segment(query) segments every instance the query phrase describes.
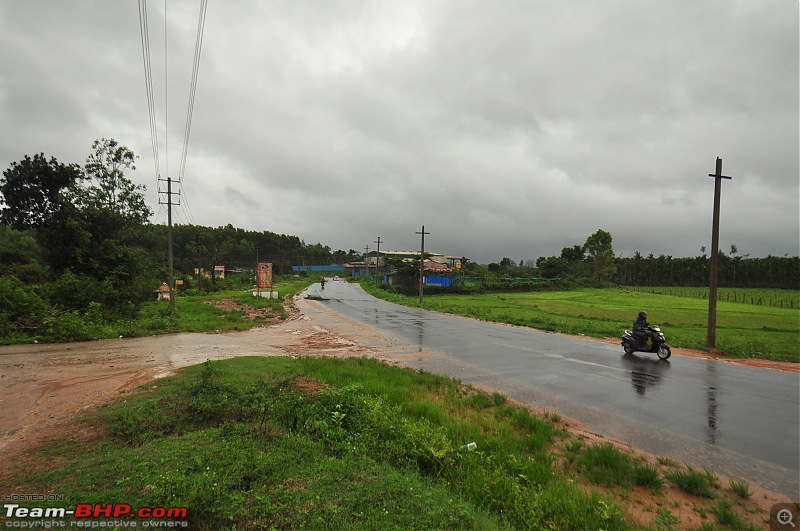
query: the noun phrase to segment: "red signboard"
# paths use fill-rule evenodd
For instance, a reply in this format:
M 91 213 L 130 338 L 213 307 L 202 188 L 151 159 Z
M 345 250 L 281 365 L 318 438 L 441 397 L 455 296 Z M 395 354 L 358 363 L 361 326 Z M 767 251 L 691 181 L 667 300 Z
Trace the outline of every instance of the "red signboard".
M 257 284 L 259 289 L 264 289 L 262 288 L 271 289 L 272 287 L 272 263 L 259 263 L 258 266 Z

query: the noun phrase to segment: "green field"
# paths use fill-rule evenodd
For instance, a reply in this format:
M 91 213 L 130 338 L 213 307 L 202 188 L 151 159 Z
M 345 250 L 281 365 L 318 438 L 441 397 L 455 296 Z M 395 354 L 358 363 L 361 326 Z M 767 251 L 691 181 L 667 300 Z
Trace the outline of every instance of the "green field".
M 123 395 L 118 402 L 87 415 L 63 437 L 28 451 L 36 460 L 10 461 L 0 479 L 0 492 L 58 493 L 70 505 L 124 503 L 134 508 L 151 507 L 187 510 L 176 518 L 156 520 L 157 524 L 201 530 L 269 529 L 610 529 L 759 529 L 769 520 L 768 509 L 750 494 L 748 482 L 724 483 L 712 470 L 697 470 L 666 458 L 647 458 L 608 443 L 592 443 L 569 433 L 558 413 L 534 414 L 498 393 L 486 394 L 447 377 L 391 366 L 367 358 L 285 357 L 244 357 L 185 368 L 177 374 Z M 64 507 L 65 501 L 36 502 L 21 505 Z M 107 518 L 70 522 L 66 525 L 106 523 Z M 150 521 L 126 518 L 122 521 L 143 526 Z M 20 523 L 0 515 L 0 525 Z
M 670 346 L 703 350 L 706 345 L 708 317 L 708 301 L 695 295 L 701 291 L 688 288 L 642 288 L 650 291 L 628 288 L 584 289 L 564 291 L 544 291 L 521 293 L 494 293 L 474 295 L 437 295 L 424 297 L 423 307 L 430 310 L 551 331 L 600 338 L 618 338 L 628 328 L 640 310 L 647 310 L 649 322 L 661 325 Z M 795 302 L 792 307 L 726 301 L 725 293 L 717 305 L 716 349 L 735 358 L 759 357 L 779 361 L 800 362 L 800 310 Z M 418 296 L 409 297 L 387 292 L 364 283 L 365 289 L 374 295 L 401 304 L 418 307 Z M 748 296 L 787 301 L 796 300 L 797 291 L 749 290 Z

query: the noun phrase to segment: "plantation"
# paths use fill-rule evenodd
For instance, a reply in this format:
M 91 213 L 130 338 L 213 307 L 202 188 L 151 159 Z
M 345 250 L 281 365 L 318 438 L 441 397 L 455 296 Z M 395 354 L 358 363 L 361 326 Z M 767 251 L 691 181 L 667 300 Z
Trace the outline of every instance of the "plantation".
M 85 417 L 64 437 L 37 448 L 32 466 L 13 466 L 0 482 L 0 491 L 52 492 L 89 504 L 122 501 L 136 507 L 187 507 L 186 519 L 191 529 L 547 529 L 716 528 L 756 529 L 768 523 L 769 515 L 743 481 L 724 485 L 711 470 L 698 471 L 665 459 L 649 460 L 608 443 L 595 443 L 570 434 L 558 414 L 535 415 L 497 393 L 489 394 L 461 385 L 457 380 L 390 366 L 364 358 L 337 359 L 312 357 L 286 358 L 245 357 L 195 366 L 124 396 L 119 401 Z

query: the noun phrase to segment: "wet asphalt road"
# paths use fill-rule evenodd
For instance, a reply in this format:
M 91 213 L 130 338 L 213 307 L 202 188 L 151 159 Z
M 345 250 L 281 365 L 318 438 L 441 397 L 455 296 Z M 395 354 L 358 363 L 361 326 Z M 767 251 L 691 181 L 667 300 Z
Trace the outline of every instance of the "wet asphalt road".
M 323 304 L 335 311 L 405 339 L 423 351 L 437 351 L 445 356 L 422 356 L 411 364 L 434 373 L 456 377 L 465 383 L 489 387 L 519 401 L 535 404 L 581 421 L 593 432 L 625 442 L 651 453 L 702 467 L 707 466 L 733 479 L 750 481 L 800 500 L 800 376 L 794 373 L 763 369 L 673 354 L 669 361 L 661 361 L 653 354 L 625 355 L 621 347 L 585 339 L 484 322 L 400 306 L 371 297 L 358 286 L 342 282 L 329 282 L 321 292 L 318 285 L 310 287 L 311 294 L 324 298 Z

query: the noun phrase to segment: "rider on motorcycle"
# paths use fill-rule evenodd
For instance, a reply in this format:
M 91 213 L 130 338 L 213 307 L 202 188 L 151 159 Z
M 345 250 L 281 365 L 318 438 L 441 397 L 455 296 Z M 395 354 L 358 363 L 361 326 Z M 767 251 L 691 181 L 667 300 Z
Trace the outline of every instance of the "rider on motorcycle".
M 652 331 L 650 331 L 650 326 L 647 320 L 647 311 L 640 311 L 637 317 L 633 322 L 633 334 L 646 349 L 648 338 L 652 338 Z

